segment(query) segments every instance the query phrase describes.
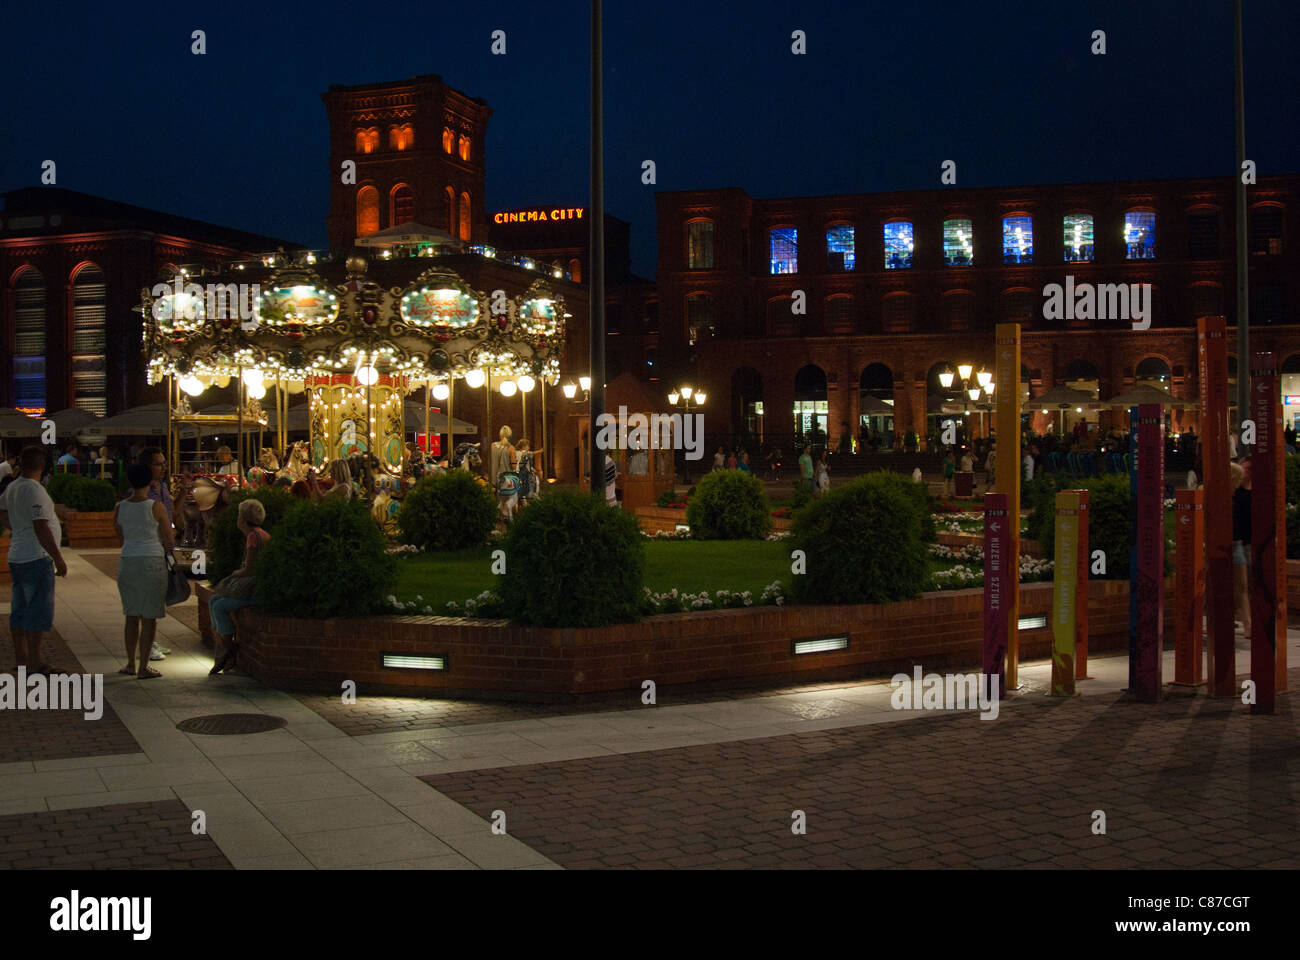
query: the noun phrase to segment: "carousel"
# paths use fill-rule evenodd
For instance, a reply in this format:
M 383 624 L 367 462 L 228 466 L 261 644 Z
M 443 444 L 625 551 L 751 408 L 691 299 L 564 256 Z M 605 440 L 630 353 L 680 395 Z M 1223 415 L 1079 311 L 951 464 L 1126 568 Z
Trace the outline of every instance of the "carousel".
M 567 312 L 544 279 L 516 295 L 476 290 L 445 266 L 432 266 L 403 285 L 386 287 L 367 277 L 369 260 L 353 256 L 343 264 L 302 263 L 270 269 L 257 284 L 239 272 L 167 281 L 167 294 L 141 293 L 149 384 L 168 384 L 168 463 L 179 464 L 181 433 L 223 431 L 235 438 L 235 448 L 215 470 L 186 472 L 173 480 L 180 499 L 207 513 L 219 505 L 232 487 L 329 476 L 331 464 L 339 459 L 368 472 L 368 491 L 396 500 L 411 480 L 408 458 L 419 453 L 408 441 L 409 394 L 422 389 L 426 440 L 431 426 L 445 425 L 451 456 L 473 456 L 472 444 L 457 450 L 452 407 L 457 379 L 474 388 L 495 378 L 514 381 L 521 388 L 558 383 Z M 235 405 L 197 410 L 190 404 L 211 389 L 235 385 Z M 306 439 L 289 441 L 291 397 L 306 396 L 293 404 L 298 420 L 306 406 Z M 447 408 L 433 412 L 430 397 Z M 333 266 L 337 283 L 325 278 Z

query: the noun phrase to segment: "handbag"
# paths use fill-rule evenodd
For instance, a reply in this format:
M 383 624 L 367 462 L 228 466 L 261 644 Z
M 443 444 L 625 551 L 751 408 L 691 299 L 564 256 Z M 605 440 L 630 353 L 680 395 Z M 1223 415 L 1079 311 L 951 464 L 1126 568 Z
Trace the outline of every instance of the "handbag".
M 170 606 L 185 602 L 191 596 L 191 589 L 189 581 L 182 568 L 176 565 L 174 558 L 168 558 L 168 575 L 165 601 L 165 605 Z
M 253 600 L 254 578 L 250 576 L 238 576 L 231 574 L 219 581 L 212 589 L 217 596 L 235 600 Z

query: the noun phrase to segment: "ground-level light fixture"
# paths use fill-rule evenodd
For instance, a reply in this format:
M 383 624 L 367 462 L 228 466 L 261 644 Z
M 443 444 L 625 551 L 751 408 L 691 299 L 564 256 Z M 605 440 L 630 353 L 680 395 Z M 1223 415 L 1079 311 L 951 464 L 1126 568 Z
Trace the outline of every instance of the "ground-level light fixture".
M 849 637 L 844 635 L 809 638 L 793 641 L 793 655 L 800 655 L 847 650 L 849 646 Z
M 445 656 L 413 654 L 383 653 L 381 663 L 384 668 L 393 669 L 411 669 L 445 671 L 447 667 L 447 660 Z

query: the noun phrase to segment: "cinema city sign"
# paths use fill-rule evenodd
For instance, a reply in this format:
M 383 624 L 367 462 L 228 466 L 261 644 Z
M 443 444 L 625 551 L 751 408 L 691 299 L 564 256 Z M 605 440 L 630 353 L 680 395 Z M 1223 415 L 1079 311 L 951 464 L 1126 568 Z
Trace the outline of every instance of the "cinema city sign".
M 494 222 L 498 224 L 509 223 L 536 222 L 548 222 L 552 221 L 582 219 L 586 208 L 578 208 L 553 208 L 548 211 L 544 209 L 532 209 L 508 212 L 499 212 L 494 215 Z

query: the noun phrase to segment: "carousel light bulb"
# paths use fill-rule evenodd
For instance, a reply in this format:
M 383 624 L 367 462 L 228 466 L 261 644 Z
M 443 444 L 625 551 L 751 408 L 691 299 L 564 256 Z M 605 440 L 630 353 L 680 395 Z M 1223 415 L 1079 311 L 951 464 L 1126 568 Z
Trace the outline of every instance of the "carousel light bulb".
M 525 393 L 531 392 L 537 383 L 532 376 L 525 374 L 518 378 L 517 382 L 519 389 Z
M 259 400 L 265 397 L 266 393 L 266 387 L 260 383 L 255 386 L 247 386 L 246 389 L 248 396 L 253 399 Z
M 256 367 L 251 367 L 244 370 L 242 374 L 242 380 L 245 385 L 250 388 L 262 385 L 264 378 L 262 370 Z
M 443 383 L 437 383 L 432 390 L 432 395 L 434 399 L 441 401 L 447 399 L 450 394 L 450 390 L 447 384 Z
M 378 381 L 378 372 L 373 366 L 367 365 L 358 368 L 356 372 L 357 381 L 366 386 L 372 386 Z
M 181 390 L 190 396 L 196 397 L 202 394 L 205 388 L 203 383 L 196 377 L 192 376 L 181 377 L 178 384 Z
M 476 389 L 482 386 L 485 381 L 485 373 L 480 369 L 475 368 L 471 370 L 467 371 L 464 378 L 467 386 Z
M 577 386 L 571 383 L 567 383 L 563 385 L 563 391 L 566 398 L 571 400 L 575 397 L 577 390 Z
M 517 384 L 512 380 L 502 380 L 499 388 L 500 392 L 503 397 L 512 397 L 517 391 Z

